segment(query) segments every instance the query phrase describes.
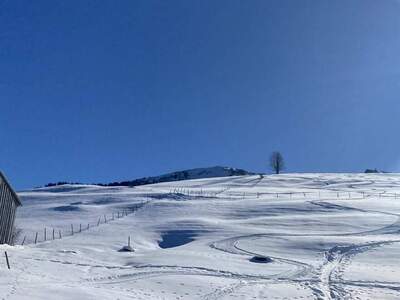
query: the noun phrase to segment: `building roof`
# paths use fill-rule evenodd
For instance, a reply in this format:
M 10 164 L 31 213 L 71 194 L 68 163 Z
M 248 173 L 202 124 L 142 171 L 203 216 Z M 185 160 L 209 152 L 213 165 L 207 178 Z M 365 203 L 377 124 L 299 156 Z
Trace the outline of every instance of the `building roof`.
M 6 178 L 2 172 L 0 170 L 0 177 L 2 180 L 6 185 L 11 192 L 14 197 L 14 199 L 17 204 L 17 206 L 22 206 L 22 204 L 18 196 L 11 186 Z

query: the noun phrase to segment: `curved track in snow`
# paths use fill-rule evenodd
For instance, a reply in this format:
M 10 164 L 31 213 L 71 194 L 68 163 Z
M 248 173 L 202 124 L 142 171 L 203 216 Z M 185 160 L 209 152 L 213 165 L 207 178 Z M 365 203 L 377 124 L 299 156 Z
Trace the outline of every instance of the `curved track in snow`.
M 286 280 L 291 281 L 306 281 L 310 278 L 317 276 L 317 281 L 310 280 L 309 286 L 317 299 L 347 299 L 348 296 L 344 287 L 347 281 L 337 281 L 333 278 L 336 271 L 340 266 L 344 259 L 370 250 L 383 245 L 391 244 L 400 242 L 398 239 L 393 239 L 375 242 L 373 241 L 361 244 L 351 244 L 347 246 L 335 246 L 324 253 L 325 259 L 319 269 L 300 261 L 279 257 L 270 256 L 265 253 L 258 253 L 254 251 L 245 249 L 239 245 L 240 241 L 252 239 L 274 237 L 316 237 L 320 236 L 343 237 L 391 234 L 400 232 L 400 217 L 398 214 L 390 213 L 374 210 L 366 210 L 330 203 L 326 201 L 309 201 L 311 204 L 325 207 L 330 206 L 330 207 L 357 211 L 367 213 L 378 213 L 397 217 L 396 222 L 380 228 L 371 230 L 352 233 L 332 234 L 290 234 L 286 233 L 256 234 L 238 236 L 211 243 L 210 247 L 214 249 L 235 254 L 253 256 L 264 256 L 266 255 L 276 261 L 293 266 L 295 270 L 269 276 L 270 279 Z M 394 288 L 389 284 L 381 283 L 380 288 Z

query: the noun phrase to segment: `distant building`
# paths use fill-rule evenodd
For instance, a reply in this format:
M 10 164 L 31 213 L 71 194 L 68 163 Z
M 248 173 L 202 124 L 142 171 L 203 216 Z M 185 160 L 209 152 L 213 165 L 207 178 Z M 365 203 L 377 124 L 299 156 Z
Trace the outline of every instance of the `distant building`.
M 0 244 L 9 244 L 12 242 L 12 238 L 14 223 L 16 212 L 17 207 L 22 205 L 17 195 L 12 188 L 3 174 L 0 171 Z

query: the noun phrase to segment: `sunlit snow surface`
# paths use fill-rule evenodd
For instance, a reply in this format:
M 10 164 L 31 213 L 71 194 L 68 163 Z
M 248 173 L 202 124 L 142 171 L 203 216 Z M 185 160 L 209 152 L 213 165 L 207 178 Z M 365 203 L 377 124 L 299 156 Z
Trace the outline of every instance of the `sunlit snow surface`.
M 38 189 L 20 193 L 24 206 L 19 209 L 17 223 L 23 230 L 19 243 L 25 238 L 24 246 L 0 246 L 0 299 L 259 299 L 400 299 L 400 175 L 388 174 L 288 174 L 268 176 L 248 176 L 204 179 L 167 183 L 130 188 L 126 187 L 66 186 Z M 126 244 L 129 235 L 135 252 L 118 252 Z M 257 263 L 251 261 L 254 256 L 270 257 L 273 262 Z M 4 250 L 9 254 L 11 270 L 6 269 Z M 43 242 L 45 227 L 47 241 Z M 38 231 L 37 244 L 33 244 Z

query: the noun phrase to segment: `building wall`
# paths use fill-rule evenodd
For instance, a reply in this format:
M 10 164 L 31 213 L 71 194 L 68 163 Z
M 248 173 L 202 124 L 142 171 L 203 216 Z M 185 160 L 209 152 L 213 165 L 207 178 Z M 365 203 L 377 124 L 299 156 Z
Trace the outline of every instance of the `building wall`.
M 11 240 L 15 217 L 17 205 L 14 194 L 0 175 L 0 244 L 7 244 L 11 243 Z

